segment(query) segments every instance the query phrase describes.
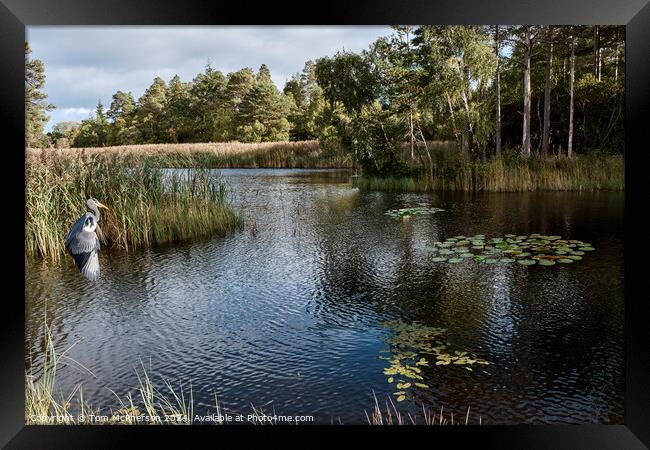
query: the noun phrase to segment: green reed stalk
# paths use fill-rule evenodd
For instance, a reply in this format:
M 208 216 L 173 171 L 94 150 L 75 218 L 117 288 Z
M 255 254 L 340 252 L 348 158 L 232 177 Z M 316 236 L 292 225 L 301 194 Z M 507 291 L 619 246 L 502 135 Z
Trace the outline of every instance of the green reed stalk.
M 88 197 L 95 197 L 109 206 L 110 210 L 102 213 L 100 224 L 100 236 L 106 246 L 128 249 L 176 241 L 214 234 L 223 234 L 242 224 L 242 217 L 228 204 L 226 185 L 218 176 L 203 168 L 187 171 L 168 173 L 150 163 L 146 157 L 126 157 L 78 154 L 74 158 L 44 151 L 36 155 L 28 155 L 26 166 L 26 253 L 28 257 L 39 256 L 50 259 L 58 259 L 64 252 L 64 237 L 74 222 L 86 209 L 85 202 Z
M 468 162 L 438 155 L 433 182 L 426 176 L 412 178 L 376 177 L 361 177 L 352 179 L 353 186 L 365 191 L 373 190 L 402 192 L 417 191 L 445 190 L 505 192 L 518 192 L 544 190 L 588 191 L 597 190 L 625 190 L 624 159 L 623 155 L 593 156 L 581 156 L 571 159 L 562 157 L 543 160 L 535 158 L 506 161 L 495 158 L 486 162 Z

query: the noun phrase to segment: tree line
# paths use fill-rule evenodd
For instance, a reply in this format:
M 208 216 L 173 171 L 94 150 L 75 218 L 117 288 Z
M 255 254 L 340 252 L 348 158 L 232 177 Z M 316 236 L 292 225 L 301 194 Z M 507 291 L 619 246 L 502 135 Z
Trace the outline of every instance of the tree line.
M 44 135 L 43 131 L 49 108 L 43 93 L 44 69 L 42 62 L 30 59 L 26 45 L 26 90 L 27 144 L 32 146 L 83 147 L 151 143 L 218 142 L 231 141 L 252 142 L 318 139 L 324 147 L 337 146 L 348 150 L 365 171 L 391 175 L 417 162 L 433 170 L 430 141 L 455 141 L 459 157 L 467 161 L 484 161 L 492 157 L 569 156 L 594 151 L 613 153 L 624 151 L 624 92 L 625 65 L 624 26 L 522 26 L 394 26 L 390 35 L 378 38 L 363 52 L 344 51 L 309 62 L 279 90 L 272 81 L 268 67 L 264 64 L 255 72 L 249 68 L 225 74 L 209 65 L 189 83 L 176 76 L 167 82 L 157 77 L 138 100 L 129 92 L 117 91 L 106 108 L 100 100 L 93 115 L 80 123 L 60 122 Z

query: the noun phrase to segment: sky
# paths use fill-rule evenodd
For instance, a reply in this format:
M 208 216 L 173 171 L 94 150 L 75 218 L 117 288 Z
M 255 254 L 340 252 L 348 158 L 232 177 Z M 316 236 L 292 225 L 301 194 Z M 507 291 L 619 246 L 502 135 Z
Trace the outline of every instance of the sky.
M 247 67 L 257 70 L 264 62 L 270 69 L 273 80 L 280 90 L 290 77 L 301 70 L 307 60 L 332 55 L 339 50 L 359 51 L 368 47 L 378 36 L 391 34 L 388 26 L 261 26 L 252 27 L 232 26 L 184 27 L 160 26 L 150 27 L 30 26 L 27 31 L 27 39 L 33 51 L 30 57 L 44 61 L 46 73 L 45 91 L 49 102 L 58 107 L 49 113 L 50 119 L 44 131 L 48 132 L 56 122 L 73 120 L 80 121 L 89 117 L 100 99 L 107 108 L 110 104 L 112 96 L 117 90 L 130 91 L 137 100 L 157 75 L 168 81 L 177 73 L 183 81 L 190 81 L 210 63 L 214 69 L 220 70 L 225 74 Z

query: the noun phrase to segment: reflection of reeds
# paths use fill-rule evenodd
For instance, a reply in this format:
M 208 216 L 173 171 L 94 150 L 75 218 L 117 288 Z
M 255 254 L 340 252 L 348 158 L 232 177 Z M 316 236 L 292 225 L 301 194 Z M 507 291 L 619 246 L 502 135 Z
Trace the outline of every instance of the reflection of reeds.
M 624 190 L 624 159 L 622 155 L 606 156 L 579 156 L 571 159 L 563 157 L 543 160 L 534 157 L 527 160 L 519 159 L 508 161 L 493 159 L 487 162 L 468 162 L 444 154 L 437 157 L 433 182 L 425 175 L 419 178 L 368 177 L 354 178 L 352 182 L 354 186 L 364 190 L 394 191 L 398 192 L 436 190 L 487 191 L 496 192 L 508 192 L 546 190 Z
M 208 169 L 197 169 L 185 174 L 174 173 L 168 176 L 159 168 L 153 167 L 146 158 L 131 157 L 125 158 L 78 153 L 73 157 L 62 157 L 60 151 L 28 151 L 26 162 L 26 256 L 38 255 L 57 260 L 64 250 L 63 239 L 75 220 L 86 210 L 85 202 L 88 197 L 95 197 L 111 208 L 100 217 L 101 237 L 107 245 L 126 249 L 174 241 L 217 233 L 222 234 L 241 224 L 242 218 L 227 203 L 225 183 Z
M 385 403 L 385 412 L 381 410 L 377 397 L 373 393 L 375 404 L 370 416 L 366 413 L 366 417 L 369 425 L 416 425 L 420 424 L 417 416 L 410 413 L 404 414 L 399 411 L 393 401 L 390 397 Z M 439 413 L 428 410 L 423 404 L 421 415 L 421 420 L 423 425 L 469 425 L 470 408 L 468 408 L 464 417 L 459 420 L 454 420 L 453 412 L 446 417 L 442 406 Z M 478 425 L 482 424 L 482 419 L 479 417 Z
M 28 150 L 36 155 L 42 152 L 52 152 L 67 158 L 73 158 L 80 154 L 126 157 L 146 157 L 151 164 L 164 167 L 275 168 L 347 168 L 352 166 L 351 158 L 339 149 L 333 148 L 323 149 L 317 141 L 282 141 L 280 142 L 248 143 L 233 142 L 229 143 L 150 144 L 80 149 L 76 148 L 66 149 Z

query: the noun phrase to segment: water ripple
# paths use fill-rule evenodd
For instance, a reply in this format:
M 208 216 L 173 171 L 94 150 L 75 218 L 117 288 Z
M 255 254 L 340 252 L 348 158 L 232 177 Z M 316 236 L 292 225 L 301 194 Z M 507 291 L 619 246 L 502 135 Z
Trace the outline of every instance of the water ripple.
M 554 193 L 514 194 L 407 194 L 361 193 L 343 184 L 348 175 L 324 171 L 222 170 L 234 189 L 233 198 L 242 210 L 248 225 L 231 235 L 131 252 L 101 250 L 102 281 L 92 285 L 79 276 L 69 257 L 58 264 L 32 263 L 26 276 L 28 356 L 42 353 L 45 310 L 59 349 L 69 348 L 69 356 L 92 370 L 96 378 L 73 366 L 56 374 L 64 392 L 83 381 L 85 395 L 96 407 L 116 405 L 110 388 L 123 395 L 139 386 L 136 371 L 142 363 L 159 382 L 161 375 L 175 384 L 191 385 L 197 407 L 213 409 L 215 392 L 229 411 L 247 412 L 251 404 L 284 414 L 315 414 L 319 422 L 363 423 L 374 390 L 381 399 L 392 393 L 383 373 L 385 362 L 377 357 L 387 348 L 384 321 L 397 318 L 448 329 L 445 338 L 452 347 L 466 350 L 492 363 L 472 373 L 454 368 L 426 368 L 424 374 L 431 389 L 416 393 L 417 402 L 403 402 L 404 409 L 418 410 L 422 405 L 464 413 L 468 405 L 488 423 L 623 423 L 623 340 L 622 195 Z M 559 234 L 592 242 L 598 250 L 576 265 L 549 268 L 513 266 L 439 265 L 425 249 L 430 243 L 453 235 L 523 233 Z M 425 203 L 445 209 L 443 213 L 396 222 L 382 214 L 389 209 L 412 206 Z

